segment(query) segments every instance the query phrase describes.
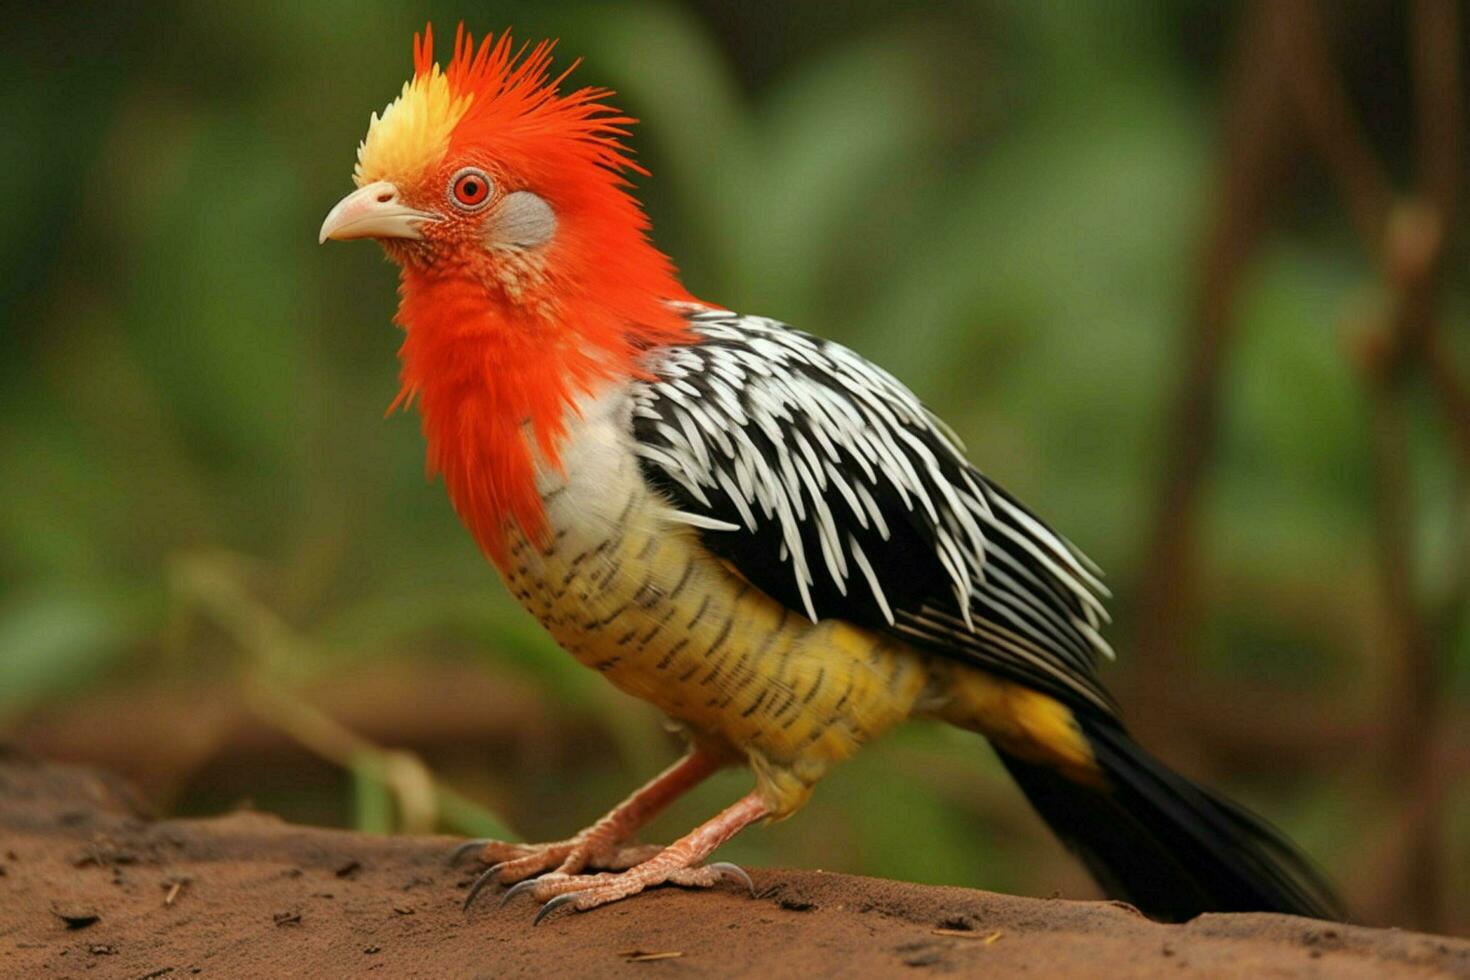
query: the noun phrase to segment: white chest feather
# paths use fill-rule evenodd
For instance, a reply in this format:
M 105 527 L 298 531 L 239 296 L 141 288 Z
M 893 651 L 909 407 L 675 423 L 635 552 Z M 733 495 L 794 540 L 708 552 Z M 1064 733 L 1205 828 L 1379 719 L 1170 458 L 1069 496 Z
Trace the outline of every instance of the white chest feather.
M 629 507 L 649 496 L 631 445 L 629 418 L 631 409 L 625 388 L 610 385 L 594 395 L 578 401 L 575 412 L 569 412 L 566 436 L 560 446 L 560 467 L 553 467 L 538 461 L 536 486 L 545 506 L 549 526 L 560 539 L 560 549 L 596 543 L 606 540 L 632 516 Z M 634 506 L 640 512 L 648 508 Z

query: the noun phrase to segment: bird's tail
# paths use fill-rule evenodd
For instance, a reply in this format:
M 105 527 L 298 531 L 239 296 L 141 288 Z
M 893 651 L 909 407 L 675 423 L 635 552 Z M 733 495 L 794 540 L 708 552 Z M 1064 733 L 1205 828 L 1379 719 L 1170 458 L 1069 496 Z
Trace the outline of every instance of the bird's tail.
M 1139 746 L 1116 721 L 1081 717 L 1077 718 L 1107 786 L 1083 785 L 1056 769 L 996 750 L 1030 801 L 1063 842 L 1078 855 L 1108 895 L 1129 901 L 1150 917 L 1180 922 L 1205 912 L 1248 911 L 1280 912 L 1324 919 L 1340 919 L 1344 915 L 1332 891 L 1308 860 L 1277 832 L 1246 810 L 1176 773 Z

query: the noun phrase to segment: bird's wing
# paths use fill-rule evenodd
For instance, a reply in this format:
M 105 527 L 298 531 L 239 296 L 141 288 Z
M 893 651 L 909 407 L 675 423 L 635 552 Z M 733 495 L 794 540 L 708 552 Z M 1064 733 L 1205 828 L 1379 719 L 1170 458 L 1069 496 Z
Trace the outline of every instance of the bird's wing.
M 635 384 L 633 430 L 645 477 L 671 500 L 671 515 L 697 528 L 704 545 L 761 590 L 815 620 L 835 618 L 890 632 L 915 645 L 956 657 L 1077 704 L 1112 713 L 1112 701 L 1095 678 L 1096 656 L 1112 654 L 1098 632 L 1107 615 L 1100 599 L 1106 592 L 1086 557 L 968 463 L 952 434 L 895 378 L 847 349 L 767 319 L 691 307 L 688 316 L 699 342 L 649 351 L 647 366 L 652 379 Z

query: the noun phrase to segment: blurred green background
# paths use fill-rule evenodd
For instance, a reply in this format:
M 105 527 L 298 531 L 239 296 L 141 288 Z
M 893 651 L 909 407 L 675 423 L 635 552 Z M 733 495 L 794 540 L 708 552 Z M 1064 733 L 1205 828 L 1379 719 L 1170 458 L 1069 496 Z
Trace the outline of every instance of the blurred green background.
M 1156 661 L 1137 642 L 1148 609 L 1139 598 L 1170 453 L 1166 439 L 1221 193 L 1230 69 L 1247 16 L 1239 6 L 1192 0 L 1084 2 L 554 3 L 226 3 L 36 8 L 4 32 L 0 53 L 20 81 L 0 104 L 0 169 L 7 177 L 0 382 L 0 737 L 51 757 L 105 764 L 134 778 L 163 813 L 213 813 L 246 801 L 297 820 L 388 830 L 510 831 L 553 840 L 589 822 L 676 752 L 654 715 L 563 655 L 505 595 L 436 486 L 425 484 L 417 420 L 382 414 L 396 391 L 395 273 L 372 246 L 317 248 L 320 218 L 347 189 L 357 140 L 410 72 L 409 36 L 432 16 L 444 48 L 455 24 L 561 38 L 561 57 L 584 56 L 577 80 L 610 86 L 641 123 L 631 141 L 653 177 L 637 181 L 657 232 L 695 294 L 838 339 L 893 370 L 959 431 L 979 465 L 1067 533 L 1109 571 L 1117 615 L 1107 679 L 1137 716 L 1144 741 L 1277 821 L 1328 869 L 1365 920 L 1470 933 L 1470 634 L 1463 623 L 1466 487 L 1433 394 L 1414 382 L 1403 390 L 1413 595 L 1425 610 L 1435 658 L 1432 802 L 1412 795 L 1392 764 L 1394 647 L 1375 543 L 1373 404 L 1349 338 L 1390 301 L 1320 165 L 1297 160 L 1229 300 L 1238 336 L 1221 371 L 1222 415 L 1203 490 L 1195 581 L 1200 613 L 1183 657 Z M 973 735 L 916 724 L 880 742 L 828 779 L 803 814 L 732 842 L 728 858 L 1079 898 L 1095 894 Z M 1334 6 L 1332 53 L 1392 174 L 1412 175 L 1414 103 L 1403 5 L 1362 1 Z M 1451 226 L 1451 256 L 1436 301 L 1452 366 L 1469 367 L 1465 238 Z M 671 837 L 743 792 L 747 776 L 728 773 L 677 805 L 650 834 Z M 1432 806 L 1429 830 L 1404 813 Z M 1428 860 L 1435 894 L 1417 893 Z

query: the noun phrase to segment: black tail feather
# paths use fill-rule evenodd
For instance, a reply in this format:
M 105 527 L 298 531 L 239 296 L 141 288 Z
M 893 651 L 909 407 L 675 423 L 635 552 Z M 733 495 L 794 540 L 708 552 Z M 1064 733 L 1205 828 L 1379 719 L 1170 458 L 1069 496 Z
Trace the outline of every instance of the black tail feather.
M 1180 922 L 1205 912 L 1264 911 L 1340 920 L 1344 915 L 1332 891 L 1308 860 L 1277 832 L 1240 807 L 1179 775 L 1141 748 L 1116 721 L 1078 719 L 1108 784 L 1106 790 L 1078 783 L 1054 769 L 999 752 L 1003 762 L 1051 829 L 1077 854 L 1109 895 L 1129 901 L 1150 917 Z

